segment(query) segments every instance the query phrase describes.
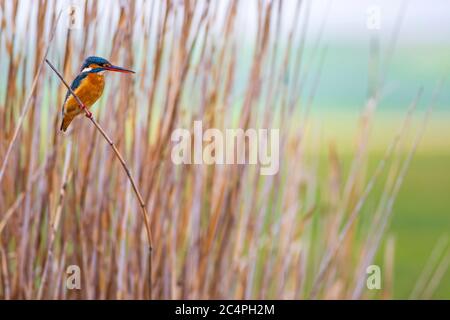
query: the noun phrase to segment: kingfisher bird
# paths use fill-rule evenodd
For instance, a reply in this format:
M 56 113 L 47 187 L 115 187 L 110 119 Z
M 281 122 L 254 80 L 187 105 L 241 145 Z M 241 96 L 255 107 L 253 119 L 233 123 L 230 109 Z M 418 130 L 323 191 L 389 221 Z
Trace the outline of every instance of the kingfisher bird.
M 95 56 L 91 56 L 86 58 L 81 67 L 80 72 L 71 84 L 71 88 L 84 105 L 81 108 L 73 96 L 68 89 L 62 108 L 62 115 L 63 117 L 60 129 L 61 131 L 65 131 L 76 116 L 84 112 L 83 108 L 87 110 L 86 115 L 88 117 L 93 117 L 89 109 L 100 97 L 102 95 L 104 88 L 104 77 L 103 73 L 106 71 L 112 71 L 126 73 L 135 73 L 134 71 L 113 65 L 107 60 L 103 58 Z

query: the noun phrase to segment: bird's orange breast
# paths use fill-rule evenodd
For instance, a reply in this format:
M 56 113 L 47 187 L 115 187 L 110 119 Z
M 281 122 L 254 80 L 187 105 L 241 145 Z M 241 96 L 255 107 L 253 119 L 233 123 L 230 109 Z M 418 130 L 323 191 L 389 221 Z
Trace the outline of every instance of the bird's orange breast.
M 92 106 L 101 96 L 103 92 L 104 88 L 104 76 L 100 74 L 96 73 L 90 73 L 83 79 L 78 87 L 74 91 L 75 93 L 85 105 L 88 108 Z M 81 113 L 82 111 L 79 107 L 77 101 L 71 94 L 65 104 L 64 110 L 65 114 L 73 114 L 75 115 Z

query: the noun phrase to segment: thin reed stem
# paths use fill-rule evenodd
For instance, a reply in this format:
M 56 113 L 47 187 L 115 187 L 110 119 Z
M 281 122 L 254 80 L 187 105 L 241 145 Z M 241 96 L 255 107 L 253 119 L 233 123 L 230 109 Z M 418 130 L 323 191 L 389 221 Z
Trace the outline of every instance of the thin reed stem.
M 32 84 L 31 89 L 23 107 L 16 126 L 14 132 L 13 136 L 9 144 L 4 158 L 0 170 L 0 184 L 3 178 L 10 155 L 14 145 L 17 140 L 19 133 L 26 115 L 30 108 L 32 104 L 31 103 L 34 92 L 37 86 L 38 80 L 40 76 L 44 62 L 48 54 L 50 48 L 50 44 L 51 44 L 55 34 L 57 25 L 61 15 L 61 11 L 59 13 L 52 30 L 49 41 L 46 48 L 45 53 L 41 62 L 38 68 Z
M 54 216 L 50 218 L 51 223 L 49 233 L 50 231 L 50 241 L 48 247 L 47 257 L 45 261 L 44 267 L 42 272 L 41 281 L 38 291 L 37 298 L 38 300 L 42 299 L 43 294 L 48 276 L 49 269 L 49 265 L 51 265 L 53 257 L 53 251 L 54 243 L 58 229 L 62 211 L 64 198 L 65 196 L 67 185 L 71 178 L 71 174 L 69 174 L 69 167 L 71 155 L 72 145 L 70 141 L 66 149 L 66 153 L 64 163 L 60 192 L 58 203 Z
M 149 277 L 149 284 L 148 295 L 151 300 L 152 296 L 152 255 L 153 245 L 150 224 L 146 207 L 146 205 L 133 177 L 132 178 L 131 172 L 123 157 L 112 140 L 94 118 L 91 112 L 85 107 L 83 103 L 80 99 L 75 93 L 57 70 L 48 59 L 45 59 L 46 62 L 52 69 L 74 97 L 82 110 L 85 112 L 86 116 L 94 125 L 108 143 L 125 171 L 140 205 L 141 211 L 143 218 L 145 226 L 148 243 L 149 255 L 148 264 L 149 262 L 149 271 L 148 269 Z

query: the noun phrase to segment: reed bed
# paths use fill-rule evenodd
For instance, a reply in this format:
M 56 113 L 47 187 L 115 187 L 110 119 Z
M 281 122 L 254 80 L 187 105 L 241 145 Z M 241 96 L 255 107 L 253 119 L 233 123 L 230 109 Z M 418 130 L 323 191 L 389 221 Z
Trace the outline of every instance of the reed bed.
M 367 266 L 373 263 L 391 215 L 395 198 L 421 136 L 421 130 L 413 141 L 406 139 L 421 92 L 412 101 L 399 132 L 386 146 L 386 154 L 374 172 L 367 172 L 367 146 L 382 84 L 376 81 L 363 108 L 350 170 L 346 173 L 337 145 L 321 141 L 316 122 L 310 115 L 328 48 L 319 34 L 315 42 L 315 54 L 307 62 L 304 51 L 311 2 L 298 0 L 294 12 L 288 14 L 284 1 L 232 1 L 81 1 L 80 6 L 80 29 L 67 27 L 65 18 L 69 2 L 45 0 L 29 2 L 0 0 L 0 66 L 5 69 L 0 78 L 0 299 L 149 299 L 148 246 L 140 205 L 125 174 L 110 147 L 91 123 L 83 117 L 73 122 L 67 135 L 59 132 L 60 110 L 66 89 L 43 60 L 50 59 L 68 82 L 73 79 L 85 57 L 95 54 L 136 71 L 135 77 L 107 76 L 105 93 L 93 110 L 94 115 L 125 158 L 148 210 L 153 238 L 151 298 L 162 299 L 261 299 L 350 298 L 391 297 L 394 242 L 389 240 L 386 252 L 385 285 L 382 294 L 364 290 Z M 280 172 L 275 176 L 261 176 L 256 165 L 175 165 L 171 160 L 171 134 L 176 127 L 192 129 L 194 120 L 202 120 L 204 128 L 280 128 Z M 81 270 L 81 290 L 66 289 L 67 267 L 76 264 Z M 256 10 L 255 33 L 243 31 L 247 9 Z M 368 198 L 379 205 L 377 210 L 363 210 Z M 396 27 L 391 35 L 392 45 L 386 56 L 394 50 L 398 31 Z M 373 185 L 384 185 L 382 196 L 373 195 Z M 328 148 L 326 161 L 322 164 L 319 149 Z M 374 50 L 371 54 L 375 62 L 381 53 Z M 406 144 L 406 152 L 398 152 Z

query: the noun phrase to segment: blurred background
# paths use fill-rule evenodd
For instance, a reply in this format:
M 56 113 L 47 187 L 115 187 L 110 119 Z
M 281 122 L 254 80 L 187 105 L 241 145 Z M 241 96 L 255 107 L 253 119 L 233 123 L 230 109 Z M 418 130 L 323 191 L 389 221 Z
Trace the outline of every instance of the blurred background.
M 180 298 L 348 298 L 402 299 L 413 298 L 450 299 L 449 245 L 450 215 L 450 145 L 449 134 L 450 2 L 443 0 L 424 1 L 232 0 L 210 1 L 155 0 L 143 1 L 36 1 L 0 0 L 0 257 L 1 261 L 0 298 L 72 298 L 146 298 L 148 271 L 143 223 L 138 204 L 124 173 L 105 142 L 86 119 L 75 120 L 68 135 L 59 132 L 60 110 L 66 90 L 42 59 L 47 56 L 69 82 L 76 76 L 84 58 L 91 55 L 101 56 L 116 64 L 137 71 L 133 78 L 107 74 L 105 93 L 92 109 L 96 118 L 117 144 L 135 176 L 149 210 L 154 240 L 152 297 L 173 299 Z M 194 120 L 202 120 L 205 128 L 280 128 L 280 172 L 277 176 L 261 177 L 256 166 L 175 166 L 170 159 L 170 134 L 174 128 L 192 128 Z M 67 265 L 80 265 L 83 277 L 81 291 L 71 291 L 64 288 Z M 372 263 L 382 267 L 382 290 L 367 290 L 365 268 Z

